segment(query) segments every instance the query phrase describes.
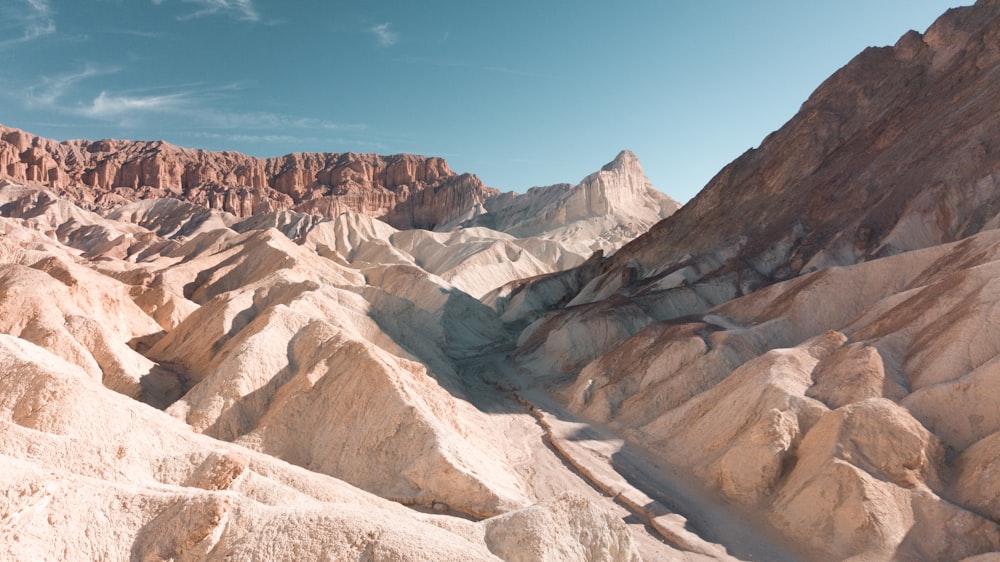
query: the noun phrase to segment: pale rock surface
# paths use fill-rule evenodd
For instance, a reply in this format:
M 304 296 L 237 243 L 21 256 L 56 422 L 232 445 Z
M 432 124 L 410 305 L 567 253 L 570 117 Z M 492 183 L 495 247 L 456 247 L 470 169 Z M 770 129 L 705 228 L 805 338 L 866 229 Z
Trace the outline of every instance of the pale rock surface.
M 813 557 L 880 559 L 894 556 L 925 559 L 957 558 L 1000 547 L 995 513 L 988 508 L 991 492 L 981 484 L 994 460 L 995 411 L 991 383 L 998 342 L 989 318 L 999 297 L 993 284 L 1000 252 L 1000 233 L 990 230 L 961 241 L 842 268 L 825 269 L 763 289 L 681 322 L 654 322 L 580 371 L 559 393 L 574 410 L 610 423 L 671 464 L 688 468 L 707 487 L 736 502 L 768 509 L 772 523 L 786 536 L 811 547 Z M 578 307 L 551 317 L 548 322 L 580 323 Z M 626 301 L 656 314 L 653 296 Z M 621 304 L 606 303 L 595 310 L 621 310 Z
M 639 562 L 639 555 L 632 545 L 624 522 L 602 511 L 582 497 L 567 494 L 546 502 L 517 511 L 498 516 L 485 522 L 485 539 L 492 552 L 511 562 L 526 562 L 536 560 L 611 560 L 627 562 Z M 583 540 L 563 541 L 553 541 L 551 529 L 571 529 L 569 537 Z M 611 529 L 610 533 L 599 535 L 588 535 L 582 531 L 594 527 Z
M 359 294 L 339 287 L 353 288 L 364 280 L 339 275 L 344 269 L 297 246 L 273 231 L 255 231 L 231 240 L 232 246 L 185 263 L 200 272 L 193 285 L 185 285 L 195 301 L 205 303 L 149 350 L 148 355 L 162 362 L 181 365 L 195 386 L 168 410 L 211 436 L 242 442 L 314 470 L 334 474 L 383 495 L 429 506 L 436 501 L 475 515 L 492 515 L 526 501 L 517 489 L 519 485 L 506 474 L 485 468 L 493 454 L 475 452 L 482 441 L 459 436 L 469 431 L 453 421 L 461 407 L 407 351 L 397 345 L 370 316 L 383 317 Z M 425 332 L 411 331 L 409 346 L 437 358 L 426 362 L 448 369 L 445 355 Z M 433 374 L 444 383 L 456 380 L 457 375 L 447 370 Z M 356 459 L 365 454 L 380 459 L 371 466 L 357 464 Z M 491 474 L 489 486 L 474 474 Z M 322 404 L 344 404 L 335 410 L 325 410 Z M 230 256 L 212 267 L 219 255 Z M 464 415 L 477 416 L 469 408 Z M 472 470 L 466 463 L 481 466 Z
M 484 212 L 469 220 L 462 222 L 462 226 L 480 225 L 509 233 L 521 238 L 536 237 L 546 240 L 552 240 L 586 257 L 598 250 L 611 253 L 678 209 L 681 205 L 655 189 L 646 177 L 637 157 L 631 151 L 622 151 L 614 160 L 576 185 L 564 184 L 532 188 L 523 194 L 505 193 L 486 200 Z
M 168 416 L 110 392 L 88 378 L 85 373 L 34 345 L 4 334 L 0 338 L 0 443 L 5 469 L 0 476 L 0 553 L 12 559 L 100 558 L 110 560 L 153 559 L 183 560 L 352 558 L 367 557 L 390 560 L 499 560 L 488 544 L 486 536 L 507 537 L 541 532 L 546 544 L 612 545 L 635 560 L 635 547 L 623 526 L 587 500 L 574 498 L 532 508 L 523 516 L 511 512 L 508 519 L 478 523 L 450 521 L 444 516 L 419 514 L 361 491 L 335 479 L 314 474 L 254 452 L 198 435 Z M 586 516 L 574 518 L 583 524 L 538 529 L 532 521 L 564 515 L 566 500 Z M 599 549 L 584 553 L 580 560 L 601 560 Z M 504 549 L 503 539 L 493 541 Z
M 176 200 L 141 202 L 121 207 L 111 218 L 82 210 L 49 194 L 7 185 L 18 218 L 0 217 L 0 253 L 8 333 L 33 338 L 51 352 L 9 335 L 0 338 L 0 455 L 10 459 L 3 483 L 11 491 L 0 505 L 1 551 L 16 559 L 62 558 L 69 551 L 88 558 L 222 559 L 227 558 L 307 559 L 331 553 L 348 558 L 373 555 L 395 560 L 495 559 L 486 542 L 488 525 L 499 549 L 524 535 L 553 546 L 544 559 L 604 559 L 609 550 L 629 558 L 696 560 L 655 540 L 641 525 L 621 522 L 627 512 L 574 476 L 545 445 L 532 419 L 492 388 L 468 379 L 459 363 L 510 346 L 510 335 L 491 309 L 440 278 L 408 262 L 389 266 L 339 258 L 338 249 L 391 236 L 396 230 L 366 217 L 343 215 L 342 233 L 308 238 L 335 223 L 292 213 L 265 214 L 240 223 Z M 95 225 L 147 241 L 138 252 L 120 251 L 121 245 L 82 245 L 74 233 Z M 563 499 L 530 508 L 536 500 L 555 497 L 572 490 L 573 524 L 540 528 L 533 521 L 560 523 L 568 513 Z M 389 503 L 338 480 L 274 460 L 274 456 L 352 481 L 400 503 Z M 111 387 L 168 409 L 173 418 L 110 391 Z M 462 513 L 477 517 L 511 514 L 511 521 L 475 523 L 455 516 Z M 423 515 L 398 504 L 415 504 L 441 515 Z M 251 449 L 210 438 L 221 436 Z M 470 239 L 448 233 L 461 244 Z M 95 527 L 92 513 L 103 514 Z
M 146 361 L 171 365 L 185 394 L 167 409 L 177 420 L 107 390 L 92 373 L 12 336 L 0 336 L 6 369 L 0 399 L 0 450 L 22 474 L 59 483 L 64 472 L 110 484 L 153 487 L 160 498 L 184 489 L 179 514 L 149 500 L 141 516 L 105 507 L 122 533 L 104 542 L 165 556 L 206 547 L 283 544 L 267 524 L 299 540 L 331 527 L 280 515 L 289 506 L 362 505 L 337 514 L 353 535 L 400 513 L 399 534 L 366 544 L 447 559 L 455 547 L 472 556 L 635 554 L 622 543 L 618 519 L 560 493 L 559 480 L 582 492 L 573 453 L 587 454 L 590 484 L 623 483 L 618 499 L 636 515 L 684 483 L 686 502 L 702 507 L 716 498 L 749 522 L 725 524 L 758 535 L 730 540 L 758 560 L 770 540 L 812 560 L 951 560 L 1000 551 L 996 393 L 1000 259 L 996 95 L 1000 2 L 980 0 L 975 6 L 948 11 L 924 34 L 909 32 L 893 47 L 867 50 L 825 82 L 790 122 L 720 172 L 693 202 L 608 257 L 597 254 L 570 271 L 524 279 L 574 251 L 546 245 L 569 232 L 584 239 L 578 221 L 616 201 L 645 206 L 639 188 L 613 197 L 606 187 L 643 184 L 626 154 L 582 187 L 540 190 L 505 208 L 567 221 L 549 233 L 495 234 L 505 215 L 461 185 L 434 204 L 408 188 L 412 210 L 438 205 L 456 213 L 432 226 L 480 225 L 458 232 L 401 232 L 337 210 L 323 188 L 295 178 L 315 157 L 292 158 L 278 197 L 251 183 L 211 206 L 261 216 L 181 236 L 186 219 L 164 220 L 163 237 L 147 218 L 123 223 L 17 187 L 3 190 L 0 255 L 14 274 L 3 290 L 76 278 L 75 266 L 118 283 L 152 332 L 103 328 L 122 346 L 140 334 Z M 19 132 L 5 132 L 0 161 L 8 172 L 86 198 L 57 157 L 63 151 Z M 92 301 L 71 295 L 67 305 L 38 312 L 66 350 L 76 344 L 96 359 L 97 339 L 76 338 L 69 304 L 88 313 Z M 445 515 L 424 515 L 261 453 L 271 453 Z M 547 395 L 585 419 L 573 434 L 552 435 Z M 45 521 L 53 501 L 41 498 L 1 521 Z M 502 394 L 514 388 L 540 424 L 529 428 Z M 348 157 L 347 179 L 361 185 L 376 161 Z M 713 549 L 678 553 L 641 542 L 648 559 L 713 555 Z M 332 220 L 322 221 L 284 212 L 297 197 Z M 696 533 L 719 522 L 653 511 L 651 519 L 685 520 Z M 161 543 L 136 530 L 155 519 L 170 529 Z M 354 200 L 369 213 L 392 205 L 366 196 Z M 226 513 L 248 513 L 246 527 L 231 528 Z M 427 175 L 404 158 L 399 177 Z M 456 511 L 489 520 L 474 523 L 449 516 Z M 42 534 L 32 549 L 61 543 Z M 587 499 L 605 507 L 613 504 L 590 491 Z M 193 198 L 222 196 L 212 186 Z M 570 540 L 545 534 L 551 529 L 569 532 Z M 480 307 L 458 291 L 484 299 Z
M 433 232 L 425 230 L 409 230 L 399 231 L 371 218 L 352 213 L 345 213 L 331 220 L 317 223 L 303 235 L 294 232 L 305 246 L 315 249 L 319 254 L 340 263 L 364 269 L 371 266 L 378 267 L 393 264 L 413 266 L 477 299 L 500 285 L 519 279 L 570 268 L 583 262 L 585 257 L 568 249 L 561 243 L 537 238 L 518 238 L 505 233 L 484 228 L 463 229 L 450 232 Z

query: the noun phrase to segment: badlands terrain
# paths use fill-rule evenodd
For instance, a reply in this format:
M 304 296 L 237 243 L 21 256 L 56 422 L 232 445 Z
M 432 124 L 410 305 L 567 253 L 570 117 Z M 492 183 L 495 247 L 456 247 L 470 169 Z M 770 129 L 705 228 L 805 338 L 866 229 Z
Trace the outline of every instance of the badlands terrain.
M 867 49 L 821 85 L 787 124 L 729 165 L 683 208 L 650 186 L 635 155 L 625 151 L 583 181 L 503 194 L 438 159 L 409 155 L 295 154 L 271 160 L 185 149 L 159 142 L 46 140 L 15 129 L 0 129 L 0 404 L 0 559 L 213 560 L 1000 560 L 1000 216 L 1000 0 L 980 0 L 975 6 L 948 11 L 924 33 L 908 32 L 892 47 Z

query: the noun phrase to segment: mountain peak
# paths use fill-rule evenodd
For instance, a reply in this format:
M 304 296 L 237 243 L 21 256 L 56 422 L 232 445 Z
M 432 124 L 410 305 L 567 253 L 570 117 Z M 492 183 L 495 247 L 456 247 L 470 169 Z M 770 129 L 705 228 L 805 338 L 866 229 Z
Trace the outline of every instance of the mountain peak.
M 631 167 L 641 167 L 638 157 L 634 153 L 627 149 L 624 149 L 609 163 L 602 167 L 601 171 L 609 171 Z

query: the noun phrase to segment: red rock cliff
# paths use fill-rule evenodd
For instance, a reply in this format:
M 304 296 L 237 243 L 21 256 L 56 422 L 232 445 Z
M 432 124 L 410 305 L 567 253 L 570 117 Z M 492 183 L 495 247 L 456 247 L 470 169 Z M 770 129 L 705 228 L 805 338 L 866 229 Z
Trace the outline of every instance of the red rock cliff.
M 455 174 L 443 159 L 405 154 L 388 156 L 348 153 L 298 153 L 276 158 L 256 158 L 233 152 L 214 152 L 177 147 L 161 141 L 79 140 L 60 142 L 41 138 L 19 130 L 0 127 L 0 172 L 18 181 L 38 182 L 90 206 L 104 208 L 135 199 L 171 196 L 230 212 L 242 217 L 279 209 L 290 209 L 332 216 L 349 210 L 380 218 L 399 228 L 431 228 L 465 213 L 494 192 L 472 174 Z

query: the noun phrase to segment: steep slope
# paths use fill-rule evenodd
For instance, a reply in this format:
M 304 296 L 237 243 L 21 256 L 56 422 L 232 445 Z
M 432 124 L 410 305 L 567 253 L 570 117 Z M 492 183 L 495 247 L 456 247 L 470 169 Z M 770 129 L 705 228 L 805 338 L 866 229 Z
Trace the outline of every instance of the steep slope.
M 346 261 L 360 243 L 382 240 L 398 231 L 369 217 L 347 213 L 332 221 L 284 211 L 243 221 L 175 199 L 140 201 L 100 215 L 46 192 L 7 183 L 0 188 L 0 264 L 0 453 L 11 470 L 2 476 L 7 493 L 0 496 L 0 552 L 13 559 L 67 557 L 208 559 L 261 556 L 283 558 L 383 556 L 392 559 L 604 559 L 696 559 L 657 540 L 639 521 L 622 521 L 631 513 L 572 472 L 547 445 L 545 434 L 523 407 L 496 390 L 476 361 L 509 348 L 510 336 L 490 308 L 415 265 Z M 274 226 L 304 237 L 298 245 Z
M 465 214 L 495 192 L 471 174 L 454 174 L 443 159 L 403 154 L 385 157 L 372 154 L 299 153 L 276 158 L 255 158 L 232 152 L 214 152 L 181 148 L 159 141 L 80 140 L 60 142 L 42 138 L 14 129 L 0 127 L 0 172 L 19 182 L 36 182 L 77 201 L 102 209 L 141 199 L 174 197 L 243 217 L 287 208 L 332 217 L 348 210 L 368 214 L 400 228 L 431 228 Z
M 522 194 L 510 192 L 497 195 L 486 200 L 482 213 L 460 224 L 465 227 L 483 226 L 509 233 L 520 238 L 531 237 L 557 241 L 581 254 L 588 255 L 600 249 L 608 255 L 681 207 L 678 203 L 655 189 L 646 177 L 637 157 L 629 151 L 623 151 L 611 162 L 576 185 L 564 184 L 533 188 Z
M 104 389 L 78 368 L 19 338 L 0 334 L 0 457 L 5 467 L 0 477 L 0 552 L 5 559 L 205 560 L 260 559 L 511 560 L 531 559 L 640 560 L 625 523 L 585 498 L 568 493 L 532 507 L 476 523 L 443 515 L 421 514 L 357 489 L 337 479 L 316 474 L 253 451 L 196 434 L 174 418 Z M 527 539 L 544 547 L 526 559 L 517 545 Z
M 508 321 L 535 321 L 521 333 L 515 358 L 521 382 L 549 389 L 574 413 L 611 428 L 677 471 L 808 549 L 810 559 L 954 560 L 1000 549 L 1000 527 L 988 471 L 996 466 L 998 425 L 994 405 L 1000 337 L 992 322 L 1000 296 L 997 292 L 1000 117 L 995 96 L 1000 78 L 1000 1 L 982 0 L 972 7 L 950 10 L 923 34 L 909 32 L 893 47 L 866 50 L 818 88 L 790 122 L 721 171 L 691 203 L 612 256 L 578 269 L 509 286 L 495 302 Z
M 951 241 L 1000 224 L 996 170 L 1000 168 L 1000 115 L 995 111 L 1000 68 L 1000 55 L 993 49 L 1000 33 L 996 20 L 1000 6 L 994 1 L 980 1 L 973 7 L 950 10 L 922 34 L 911 30 L 892 47 L 868 48 L 822 84 L 789 122 L 723 169 L 701 192 L 678 212 L 605 262 L 601 269 L 605 277 L 593 283 L 577 302 L 592 302 L 617 291 L 627 294 L 663 289 L 655 285 L 660 279 L 679 277 L 706 302 L 686 308 L 692 312 L 763 286 L 826 266 L 845 265 Z

